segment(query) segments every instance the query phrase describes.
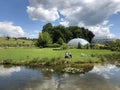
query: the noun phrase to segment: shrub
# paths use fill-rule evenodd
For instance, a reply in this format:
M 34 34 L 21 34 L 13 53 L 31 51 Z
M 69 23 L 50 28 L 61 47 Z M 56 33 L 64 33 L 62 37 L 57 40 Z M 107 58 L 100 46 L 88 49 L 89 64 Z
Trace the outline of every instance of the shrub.
M 38 40 L 37 40 L 36 44 L 39 48 L 41 46 L 44 47 L 48 47 L 48 45 L 52 43 L 52 38 L 51 38 L 49 33 L 47 32 L 42 32 L 44 33 L 40 33 L 39 36 Z
M 61 49 L 65 50 L 69 48 L 68 47 L 67 44 L 64 43 L 61 47 Z
M 60 37 L 57 42 L 58 44 L 62 45 L 64 42 L 62 38 Z
M 60 45 L 56 43 L 52 44 L 49 44 L 48 47 L 56 48 L 60 47 Z
M 120 53 L 120 40 L 115 40 L 117 41 L 112 41 L 107 44 L 108 48 L 113 51 L 119 51 Z

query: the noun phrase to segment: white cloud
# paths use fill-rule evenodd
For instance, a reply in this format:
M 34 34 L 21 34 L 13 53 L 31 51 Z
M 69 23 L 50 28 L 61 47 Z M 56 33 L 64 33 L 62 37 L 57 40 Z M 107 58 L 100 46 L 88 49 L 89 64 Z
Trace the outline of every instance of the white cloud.
M 64 16 L 64 20 L 59 22 L 61 24 L 66 26 L 71 25 L 84 25 L 86 27 L 97 27 L 98 24 L 100 28 L 98 32 L 100 32 L 104 31 L 106 28 L 107 33 L 108 31 L 110 32 L 105 35 L 111 35 L 110 31 L 108 27 L 109 26 L 104 27 L 101 25 L 105 25 L 108 24 L 109 20 L 107 20 L 111 15 L 115 14 L 120 11 L 120 0 L 105 0 L 101 1 L 95 0 L 54 0 L 56 1 L 50 0 L 29 0 L 30 4 L 27 8 L 27 11 L 29 15 L 33 20 L 48 21 L 54 21 L 60 18 L 60 14 Z M 96 30 L 91 30 L 94 31 Z M 58 12 L 59 10 L 59 14 Z M 101 34 L 103 33 L 99 33 Z
M 95 73 L 99 75 L 102 75 L 104 78 L 109 79 L 111 78 L 111 75 L 116 74 L 111 71 L 115 70 L 113 71 L 118 71 L 120 69 L 117 69 L 115 65 L 107 64 L 103 66 L 99 65 L 94 66 L 93 70 L 89 72 L 94 73 Z
M 108 20 L 104 20 L 106 21 L 103 21 L 102 25 L 106 25 L 110 22 Z
M 84 0 L 85 3 L 90 3 L 94 2 L 94 0 Z
M 100 25 L 96 26 L 92 26 L 88 27 L 95 35 L 95 38 L 101 38 L 99 37 L 104 38 L 109 38 L 107 39 L 112 38 L 110 39 L 115 38 L 115 35 L 111 33 L 109 28 L 111 27 L 109 26 L 104 27 Z
M 69 27 L 69 22 L 68 21 L 64 21 L 64 20 L 60 22 L 60 24 L 67 27 L 68 25 Z
M 21 68 L 19 67 L 17 67 L 5 68 L 2 66 L 0 66 L 0 76 L 10 76 L 12 73 L 16 72 L 20 72 Z
M 59 18 L 59 16 L 56 8 L 48 9 L 50 10 L 40 7 L 42 6 L 36 7 L 29 7 L 28 5 L 27 10 L 28 14 L 29 13 L 31 18 L 33 19 L 31 20 L 35 20 L 48 21 L 53 21 Z
M 0 36 L 7 36 L 16 37 L 20 37 L 24 36 L 25 33 L 24 33 L 23 29 L 19 26 L 12 25 L 14 24 L 11 22 L 0 22 Z
M 34 30 L 34 31 L 27 33 L 26 34 L 27 37 L 30 38 L 38 38 L 40 31 L 41 30 Z

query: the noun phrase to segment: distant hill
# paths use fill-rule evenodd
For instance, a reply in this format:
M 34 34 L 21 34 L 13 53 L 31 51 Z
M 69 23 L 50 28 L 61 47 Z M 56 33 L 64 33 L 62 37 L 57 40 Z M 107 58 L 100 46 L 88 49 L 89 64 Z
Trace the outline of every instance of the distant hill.
M 35 40 L 23 38 L 18 38 L 4 37 L 0 37 L 0 47 L 30 47 L 34 46 Z

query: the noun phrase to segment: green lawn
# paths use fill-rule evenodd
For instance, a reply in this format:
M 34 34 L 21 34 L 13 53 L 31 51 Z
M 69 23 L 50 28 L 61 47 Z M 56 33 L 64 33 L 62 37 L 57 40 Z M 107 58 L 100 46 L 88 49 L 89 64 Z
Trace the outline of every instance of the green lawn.
M 37 49 L 39 48 L 16 48 L 2 49 L 1 47 L 0 52 L 0 61 L 1 65 L 4 61 L 8 61 L 13 63 L 14 64 L 20 64 L 24 63 L 24 64 L 29 62 L 31 61 L 38 62 L 42 60 L 47 61 L 54 60 L 52 61 L 56 60 L 56 62 L 59 57 L 62 60 L 66 60 L 72 62 L 100 62 L 100 59 L 97 57 L 100 55 L 110 54 L 114 53 L 108 50 L 91 50 L 81 49 L 77 49 L 61 50 L 54 50 L 51 48 Z M 72 58 L 70 59 L 64 59 L 64 56 L 66 51 L 70 51 L 72 54 Z

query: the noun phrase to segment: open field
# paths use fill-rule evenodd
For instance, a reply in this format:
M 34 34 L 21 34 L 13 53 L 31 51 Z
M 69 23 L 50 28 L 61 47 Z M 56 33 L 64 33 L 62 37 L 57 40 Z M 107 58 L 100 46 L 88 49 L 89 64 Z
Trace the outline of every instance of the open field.
M 24 39 L 12 38 L 8 37 L 10 38 L 4 37 L 0 37 L 0 47 L 30 47 L 34 45 L 34 41 L 28 39 Z
M 114 52 L 107 50 L 93 50 L 89 49 L 91 50 L 83 49 L 76 49 L 60 50 L 55 50 L 51 48 L 45 48 L 41 49 L 35 48 L 16 48 L 2 49 L 1 47 L 0 52 L 0 63 L 3 64 L 16 64 L 21 65 L 34 63 L 38 64 L 36 63 L 46 62 L 53 63 L 61 61 L 61 60 L 64 61 L 79 63 L 96 62 L 101 62 L 100 56 L 108 54 L 112 54 Z M 72 54 L 72 58 L 68 59 L 65 59 L 64 56 L 66 51 L 70 51 Z

